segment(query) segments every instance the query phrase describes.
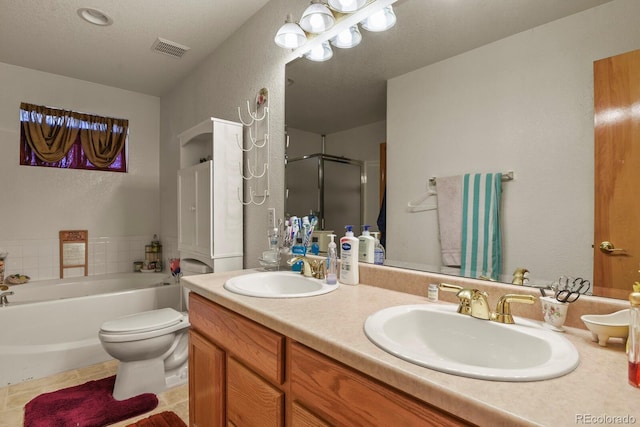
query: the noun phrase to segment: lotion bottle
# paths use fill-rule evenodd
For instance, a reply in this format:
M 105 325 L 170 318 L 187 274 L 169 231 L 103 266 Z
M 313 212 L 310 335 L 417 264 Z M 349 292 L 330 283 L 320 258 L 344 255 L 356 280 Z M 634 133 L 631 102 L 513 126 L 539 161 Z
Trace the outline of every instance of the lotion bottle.
M 340 242 L 341 255 L 340 276 L 339 281 L 344 284 L 351 285 L 357 285 L 359 281 L 358 257 L 359 253 L 359 240 L 354 235 L 352 225 L 347 225 L 345 236 L 341 237 Z
M 337 284 L 338 263 L 337 254 L 337 246 L 334 240 L 336 236 L 335 234 L 328 234 L 331 240 L 328 244 L 327 253 L 327 263 L 326 268 L 327 272 L 326 277 L 326 283 L 333 285 Z
M 375 240 L 373 236 L 371 236 L 369 229 L 370 225 L 363 225 L 364 229 L 361 236 L 358 237 L 359 243 L 359 261 L 362 262 L 373 264 L 374 260 Z

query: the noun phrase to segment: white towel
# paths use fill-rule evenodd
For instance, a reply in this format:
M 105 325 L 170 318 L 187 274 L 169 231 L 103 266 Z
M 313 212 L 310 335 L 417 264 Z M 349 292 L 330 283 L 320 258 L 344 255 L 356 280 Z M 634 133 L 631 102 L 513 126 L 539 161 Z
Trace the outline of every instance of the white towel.
M 438 214 L 440 241 L 442 262 L 444 266 L 453 267 L 458 267 L 461 265 L 462 231 L 462 195 L 463 175 L 443 177 L 437 177 L 437 190 Z
M 461 271 L 464 276 L 476 278 L 482 276 L 498 280 L 502 269 L 501 236 L 500 225 L 501 173 L 487 174 L 467 174 L 463 176 L 462 203 L 462 248 Z

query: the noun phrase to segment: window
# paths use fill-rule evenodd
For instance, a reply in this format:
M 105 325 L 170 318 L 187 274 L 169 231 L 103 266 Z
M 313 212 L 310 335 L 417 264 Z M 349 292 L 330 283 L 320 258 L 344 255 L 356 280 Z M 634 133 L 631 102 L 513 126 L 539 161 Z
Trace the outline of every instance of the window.
M 124 119 L 111 118 L 25 103 L 21 103 L 20 110 L 21 131 L 20 144 L 20 165 L 122 172 L 127 172 L 127 162 L 128 120 Z

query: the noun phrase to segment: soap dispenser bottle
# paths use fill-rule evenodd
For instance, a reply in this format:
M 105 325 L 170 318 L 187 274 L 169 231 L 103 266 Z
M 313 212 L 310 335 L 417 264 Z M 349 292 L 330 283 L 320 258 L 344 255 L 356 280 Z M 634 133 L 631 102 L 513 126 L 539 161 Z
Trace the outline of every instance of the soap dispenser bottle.
M 354 235 L 352 225 L 347 225 L 345 236 L 341 237 L 340 242 L 341 257 L 340 274 L 340 283 L 351 285 L 357 285 L 359 281 L 358 257 L 359 253 L 359 240 Z
M 334 240 L 336 236 L 335 234 L 328 234 L 331 240 L 328 244 L 327 251 L 327 260 L 326 271 L 327 269 L 326 282 L 328 284 L 333 285 L 337 284 L 338 263 L 337 256 L 337 246 Z
M 374 262 L 375 238 L 371 235 L 369 230 L 370 226 L 368 225 L 364 225 L 362 235 L 358 237 L 359 243 L 359 261 L 373 264 Z
M 640 389 L 640 292 L 634 292 L 629 295 L 629 300 L 631 305 L 630 310 L 628 345 L 628 380 L 629 384 Z
M 384 264 L 384 260 L 386 256 L 385 254 L 385 250 L 381 243 L 379 239 L 379 232 L 374 232 L 373 234 L 375 243 L 374 246 L 374 264 L 378 265 L 382 265 Z

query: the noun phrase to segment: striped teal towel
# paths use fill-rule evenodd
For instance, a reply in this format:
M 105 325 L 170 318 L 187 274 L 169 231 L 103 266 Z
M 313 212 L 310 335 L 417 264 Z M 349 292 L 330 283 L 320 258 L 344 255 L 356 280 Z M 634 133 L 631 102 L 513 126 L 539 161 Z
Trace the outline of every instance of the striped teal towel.
M 462 237 L 461 271 L 464 276 L 476 278 L 482 276 L 496 280 L 499 280 L 502 270 L 502 254 L 500 224 L 501 173 L 489 174 L 465 174 L 463 178 Z

